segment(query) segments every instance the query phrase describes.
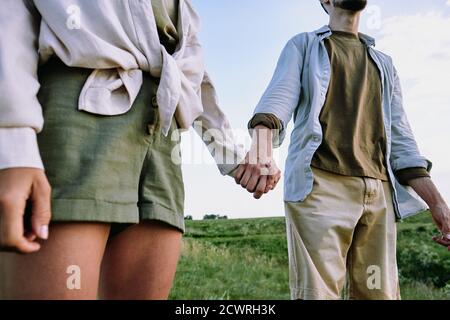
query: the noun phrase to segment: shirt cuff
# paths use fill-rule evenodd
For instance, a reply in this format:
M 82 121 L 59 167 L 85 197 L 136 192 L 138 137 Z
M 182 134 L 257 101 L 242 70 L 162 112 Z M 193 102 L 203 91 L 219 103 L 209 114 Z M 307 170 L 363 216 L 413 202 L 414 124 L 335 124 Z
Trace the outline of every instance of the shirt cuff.
M 249 129 L 252 129 L 259 125 L 263 125 L 268 128 L 270 129 L 277 130 L 281 130 L 282 128 L 281 122 L 275 115 L 267 113 L 258 113 L 253 116 L 253 117 L 249 122 L 248 127 L 249 125 Z
M 17 128 L 13 127 L 11 128 L 0 128 L 0 170 L 2 169 L 22 167 L 44 169 L 39 151 L 36 133 L 33 128 L 23 127 Z
M 425 168 L 419 167 L 415 167 L 413 168 L 408 168 L 400 170 L 395 172 L 395 175 L 400 184 L 405 185 L 409 185 L 409 181 L 419 178 L 425 178 L 430 177 L 430 173 Z
M 280 146 L 280 134 L 283 129 L 283 125 L 281 121 L 278 117 L 273 114 L 267 113 L 256 113 L 248 123 L 248 128 L 250 132 L 250 135 L 252 135 L 252 131 L 257 125 L 262 125 L 270 129 L 274 132 L 273 137 L 273 146 L 276 147 Z

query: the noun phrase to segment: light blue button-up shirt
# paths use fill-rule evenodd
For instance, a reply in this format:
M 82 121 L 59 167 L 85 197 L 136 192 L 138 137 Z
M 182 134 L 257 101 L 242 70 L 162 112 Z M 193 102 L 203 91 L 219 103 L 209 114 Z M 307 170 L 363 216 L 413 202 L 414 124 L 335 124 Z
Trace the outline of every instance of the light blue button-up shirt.
M 311 162 L 314 154 L 322 142 L 323 135 L 319 117 L 320 113 L 325 102 L 331 75 L 331 66 L 328 54 L 323 40 L 331 36 L 332 32 L 327 25 L 318 30 L 308 33 L 302 33 L 292 38 L 285 47 L 282 53 L 273 77 L 268 87 L 256 108 L 255 113 L 269 113 L 275 115 L 281 120 L 283 128 L 280 134 L 278 144 L 282 143 L 286 134 L 285 129 L 290 120 L 294 118 L 294 127 L 286 163 L 284 199 L 288 202 L 296 202 L 305 200 L 312 190 L 313 184 L 313 173 L 311 169 Z M 374 49 L 375 43 L 374 39 L 364 34 L 360 34 L 361 41 L 367 46 L 368 53 L 378 67 L 382 82 L 382 106 L 387 144 L 386 153 L 387 167 L 392 188 L 393 204 L 398 219 L 414 215 L 427 209 L 426 205 L 411 188 L 400 184 L 395 177 L 394 172 L 403 169 L 414 167 L 422 167 L 431 170 L 432 163 L 421 155 L 403 107 L 400 80 L 390 57 Z

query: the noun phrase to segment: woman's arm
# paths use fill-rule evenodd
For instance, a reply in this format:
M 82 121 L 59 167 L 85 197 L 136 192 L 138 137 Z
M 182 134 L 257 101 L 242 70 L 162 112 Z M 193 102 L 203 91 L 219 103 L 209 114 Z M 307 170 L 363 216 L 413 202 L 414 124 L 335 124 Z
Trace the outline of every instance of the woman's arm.
M 39 22 L 40 18 L 31 1 L 25 0 L 3 0 L 0 15 L 0 28 L 1 32 L 0 43 L 0 163 L 0 169 L 15 167 L 29 167 L 42 169 L 43 167 L 39 153 L 35 134 L 43 128 L 42 110 L 37 95 L 40 86 L 37 77 L 38 59 L 38 50 L 37 46 Z
M 38 251 L 40 246 L 35 238 L 48 239 L 48 226 L 50 219 L 50 187 L 44 172 L 37 144 L 36 133 L 42 129 L 43 123 L 42 110 L 37 98 L 39 84 L 37 76 L 38 60 L 38 51 L 37 47 L 39 23 L 40 19 L 31 0 L 3 0 L 0 12 L 0 129 L 0 250 L 7 250 L 28 253 Z M 24 212 L 27 200 L 31 201 L 33 207 L 31 220 L 32 230 L 24 230 Z

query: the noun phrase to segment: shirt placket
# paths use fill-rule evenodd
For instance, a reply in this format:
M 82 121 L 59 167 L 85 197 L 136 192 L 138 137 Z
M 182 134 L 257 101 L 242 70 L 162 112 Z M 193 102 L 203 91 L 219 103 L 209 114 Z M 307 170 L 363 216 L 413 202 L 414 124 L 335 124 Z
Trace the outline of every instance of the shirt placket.
M 398 219 L 401 218 L 398 200 L 398 196 L 397 191 L 393 182 L 395 181 L 395 177 L 390 164 L 391 140 L 390 123 L 386 113 L 387 104 L 385 100 L 385 85 L 384 81 L 385 77 L 385 74 L 377 55 L 373 51 L 370 45 L 368 48 L 369 54 L 375 63 L 379 71 L 381 76 L 382 96 L 382 100 L 383 108 L 382 108 L 384 124 L 385 134 L 387 138 L 386 141 L 387 142 L 386 149 L 386 164 L 388 172 L 389 177 L 389 181 L 391 185 L 392 195 L 394 206 L 395 212 Z

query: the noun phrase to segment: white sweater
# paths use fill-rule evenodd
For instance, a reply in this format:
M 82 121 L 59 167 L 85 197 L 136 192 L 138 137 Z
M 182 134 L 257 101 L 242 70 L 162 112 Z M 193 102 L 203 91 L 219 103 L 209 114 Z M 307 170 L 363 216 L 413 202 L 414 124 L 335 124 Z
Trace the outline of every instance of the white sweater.
M 180 0 L 178 29 L 180 41 L 175 53 L 171 56 L 160 43 L 151 2 L 138 0 L 2 0 L 2 9 L 0 13 L 0 135 L 0 169 L 15 167 L 28 167 L 43 168 L 35 135 L 43 129 L 42 109 L 36 96 L 40 87 L 37 75 L 38 64 L 48 60 L 52 55 L 56 55 L 68 66 L 94 69 L 80 93 L 78 109 L 101 115 L 116 115 L 125 113 L 130 109 L 141 88 L 143 72 L 149 72 L 152 76 L 161 78 L 157 94 L 162 132 L 167 134 L 174 115 L 181 129 L 187 129 L 196 121 L 201 121 L 200 131 L 213 129 L 214 137 L 199 133 L 212 152 L 222 174 L 229 174 L 236 166 L 236 161 L 223 160 L 221 155 L 231 155 L 239 161 L 244 157 L 243 148 L 236 144 L 228 120 L 218 106 L 216 92 L 205 70 L 202 49 L 197 37 L 199 19 L 189 0 Z

